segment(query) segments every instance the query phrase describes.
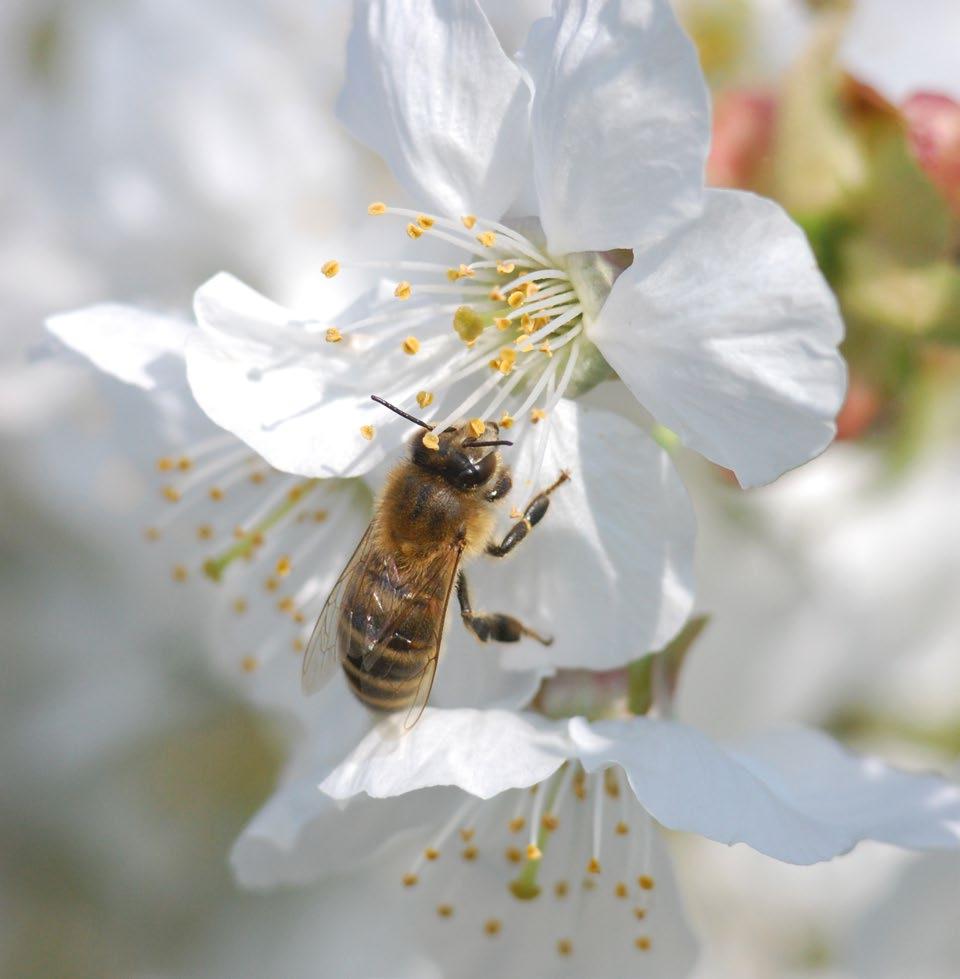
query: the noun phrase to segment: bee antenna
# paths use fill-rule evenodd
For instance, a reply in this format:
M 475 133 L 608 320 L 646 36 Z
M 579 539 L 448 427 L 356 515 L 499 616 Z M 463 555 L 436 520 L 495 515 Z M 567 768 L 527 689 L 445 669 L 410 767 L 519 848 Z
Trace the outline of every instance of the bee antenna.
M 512 446 L 514 443 L 508 440 L 476 441 L 469 440 L 462 443 L 463 445 L 469 447 L 506 446 Z
M 433 426 L 399 408 L 380 397 L 376 395 L 371 395 L 372 400 L 384 406 L 404 418 L 430 431 L 433 431 Z

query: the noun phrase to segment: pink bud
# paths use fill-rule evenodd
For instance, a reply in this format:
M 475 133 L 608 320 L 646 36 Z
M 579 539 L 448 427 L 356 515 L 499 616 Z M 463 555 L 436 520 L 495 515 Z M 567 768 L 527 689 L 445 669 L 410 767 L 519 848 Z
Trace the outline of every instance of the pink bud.
M 707 179 L 711 185 L 746 189 L 755 185 L 761 165 L 771 150 L 776 120 L 776 102 L 774 96 L 763 92 L 744 90 L 729 90 L 716 95 L 714 105 L 712 146 L 707 165 Z
M 944 95 L 933 93 L 917 93 L 906 100 L 901 109 L 908 126 L 908 138 L 912 149 L 921 167 L 930 179 L 944 195 L 953 211 L 960 216 L 960 103 Z

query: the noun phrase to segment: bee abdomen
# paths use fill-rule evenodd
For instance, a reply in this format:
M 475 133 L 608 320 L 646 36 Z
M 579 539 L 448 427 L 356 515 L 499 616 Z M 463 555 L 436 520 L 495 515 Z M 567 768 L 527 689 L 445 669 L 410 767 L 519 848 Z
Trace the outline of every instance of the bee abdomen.
M 358 699 L 373 711 L 391 712 L 402 710 L 414 701 L 425 671 L 436 653 L 438 618 L 442 613 L 442 604 L 439 596 L 423 592 L 416 593 L 384 573 L 369 568 L 357 594 L 365 593 L 365 600 L 356 604 L 344 603 L 340 625 L 341 663 L 349 683 Z

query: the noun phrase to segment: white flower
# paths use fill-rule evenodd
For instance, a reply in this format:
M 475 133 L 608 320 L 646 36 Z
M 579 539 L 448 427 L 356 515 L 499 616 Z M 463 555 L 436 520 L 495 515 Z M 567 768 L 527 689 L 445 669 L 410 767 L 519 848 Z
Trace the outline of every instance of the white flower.
M 868 838 L 913 848 L 956 848 L 960 842 L 960 791 L 937 777 L 899 773 L 875 759 L 854 757 L 821 733 L 798 729 L 770 734 L 733 747 L 722 747 L 686 724 L 650 717 L 590 722 L 581 717 L 553 721 L 530 712 L 427 709 L 419 724 L 405 737 L 384 739 L 376 729 L 338 762 L 354 731 L 314 730 L 303 740 L 278 791 L 240 836 L 231 855 L 235 873 L 244 885 L 261 889 L 359 870 L 383 880 L 385 868 L 394 868 L 393 889 L 407 888 L 415 927 L 433 919 L 438 930 L 457 920 L 457 936 L 479 936 L 488 923 L 495 936 L 528 935 L 534 964 L 549 949 L 607 948 L 615 963 L 609 971 L 589 974 L 625 975 L 625 954 L 677 947 L 686 935 L 656 826 L 696 833 L 727 844 L 741 841 L 784 862 L 807 864 L 832 858 Z M 446 932 L 422 939 L 428 948 Z
M 850 74 L 874 88 L 892 103 L 897 105 L 918 92 L 938 93 L 960 100 L 960 70 L 957 58 L 957 46 L 960 35 L 960 8 L 954 0 L 928 0 L 916 7 L 894 0 L 857 0 L 839 52 L 840 62 Z
M 836 346 L 843 332 L 837 309 L 801 233 L 775 204 L 744 193 L 703 190 L 703 170 L 709 135 L 707 96 L 694 51 L 664 0 L 559 2 L 552 16 L 534 23 L 519 62 L 507 58 L 483 14 L 472 0 L 434 6 L 395 0 L 357 4 L 340 113 L 357 137 L 383 155 L 409 195 L 411 207 L 370 206 L 381 221 L 399 217 L 422 254 L 410 262 L 354 264 L 394 274 L 385 297 L 353 319 L 283 310 L 222 274 L 199 290 L 195 309 L 203 332 L 188 349 L 189 378 L 199 403 L 216 422 L 239 435 L 276 467 L 310 476 L 356 474 L 375 466 L 408 429 L 367 397 L 374 392 L 440 426 L 472 414 L 515 427 L 518 456 L 531 455 L 538 475 L 563 396 L 578 395 L 616 371 L 624 406 L 633 397 L 690 446 L 735 472 L 744 486 L 768 481 L 817 454 L 831 439 L 846 380 Z M 342 266 L 331 259 L 324 272 L 333 276 Z M 562 447 L 575 471 L 575 450 Z
M 676 887 L 666 850 L 647 815 L 617 777 L 587 776 L 570 764 L 543 782 L 533 794 L 524 790 L 507 792 L 485 801 L 455 789 L 424 789 L 385 801 L 361 795 L 341 804 L 316 789 L 317 771 L 328 770 L 346 739 L 325 727 L 335 744 L 313 731 L 293 758 L 282 787 L 245 830 L 234 847 L 231 860 L 239 882 L 253 889 L 295 884 L 347 873 L 378 883 L 378 919 L 386 929 L 398 921 L 404 924 L 400 947 L 412 941 L 424 957 L 445 966 L 444 974 L 471 976 L 486 974 L 493 961 L 508 962 L 512 974 L 620 977 L 642 967 L 659 976 L 687 976 L 697 952 Z

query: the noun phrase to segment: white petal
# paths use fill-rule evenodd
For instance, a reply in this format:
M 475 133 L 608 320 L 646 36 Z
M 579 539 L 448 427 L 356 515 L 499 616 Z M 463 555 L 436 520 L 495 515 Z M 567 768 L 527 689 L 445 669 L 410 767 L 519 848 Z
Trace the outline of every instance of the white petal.
M 319 780 L 315 773 L 291 780 L 277 791 L 243 831 L 231 851 L 231 865 L 239 883 L 249 888 L 265 888 L 285 884 L 303 884 L 328 875 L 354 871 L 365 863 L 378 860 L 387 848 L 400 843 L 418 830 L 425 831 L 440 821 L 458 799 L 452 790 L 410 793 L 388 802 L 363 796 L 345 802 L 333 799 L 318 789 Z
M 430 699 L 431 706 L 442 708 L 470 707 L 520 709 L 527 705 L 536 694 L 546 670 L 542 667 L 533 667 L 528 669 L 504 668 L 500 655 L 502 647 L 494 643 L 482 644 L 464 627 L 455 597 L 451 599 L 444 637 L 445 646 Z
M 388 451 L 395 451 L 409 426 L 385 412 L 346 380 L 359 361 L 313 334 L 303 330 L 303 317 L 270 301 L 228 275 L 219 274 L 199 289 L 194 303 L 201 330 L 192 336 L 187 351 L 188 378 L 196 400 L 213 421 L 240 437 L 276 469 L 306 476 L 338 476 L 362 474 L 382 462 Z M 360 428 L 370 424 L 377 430 L 373 441 L 364 440 Z
M 908 846 L 960 846 L 960 791 L 940 779 L 896 772 L 875 759 L 856 758 L 822 735 L 802 731 L 773 735 L 742 750 L 725 749 L 687 725 L 648 718 L 590 724 L 579 718 L 570 721 L 570 733 L 585 767 L 592 770 L 611 762 L 622 765 L 640 802 L 663 826 L 696 833 L 725 844 L 744 842 L 756 850 L 789 863 L 807 864 L 829 859 L 851 849 L 859 840 L 876 839 Z
M 844 332 L 836 303 L 801 231 L 775 203 L 743 192 L 710 190 L 703 217 L 652 248 L 637 253 L 633 265 L 620 276 L 589 334 L 640 402 L 690 446 L 713 461 L 734 471 L 743 486 L 765 483 L 820 453 L 835 433 L 834 419 L 845 395 L 846 367 L 836 348 Z
M 708 95 L 694 47 L 678 25 L 667 0 L 642 0 L 620 4 L 607 0 L 568 0 L 556 4 L 554 17 L 536 22 L 522 54 L 531 71 L 535 89 L 531 121 L 535 173 L 543 226 L 551 251 L 558 253 L 636 246 L 655 239 L 700 212 L 704 169 L 710 139 Z
M 182 382 L 184 351 L 189 333 L 194 332 L 194 327 L 187 321 L 117 304 L 102 304 L 67 313 L 50 316 L 46 322 L 46 327 L 66 345 L 87 358 L 99 369 L 122 381 L 147 390 Z
M 321 789 L 334 798 L 347 798 L 361 792 L 380 798 L 434 786 L 455 785 L 484 799 L 509 789 L 534 785 L 556 770 L 569 754 L 571 745 L 559 725 L 532 714 L 519 714 L 502 710 L 441 710 L 428 707 L 412 730 L 398 737 L 377 727 L 321 782 Z
M 958 64 L 958 46 L 960 42 L 960 7 L 955 0 L 927 0 L 921 5 L 906 4 L 899 0 L 857 0 L 839 52 L 840 61 L 851 74 L 874 88 L 890 101 L 898 103 L 919 92 L 940 93 L 960 100 L 960 68 Z
M 488 22 L 474 0 L 449 0 L 443 4 L 404 0 L 375 0 L 357 3 L 349 45 L 347 81 L 338 106 L 339 115 L 359 140 L 382 155 L 419 208 L 433 208 L 451 216 L 477 212 L 494 219 L 504 212 L 518 192 L 527 156 L 529 91 L 518 68 L 508 59 Z
M 548 648 L 530 639 L 500 647 L 499 655 L 507 669 L 536 666 L 609 669 L 663 645 L 680 629 L 692 606 L 695 520 L 687 493 L 668 455 L 640 429 L 624 418 L 584 403 L 564 400 L 523 442 L 518 456 L 504 455 L 513 470 L 514 486 L 503 508 L 524 507 L 529 499 L 567 470 L 572 478 L 553 492 L 548 512 L 527 538 L 504 560 L 481 558 L 466 568 L 474 608 L 513 614 L 530 627 L 555 639 Z M 539 426 L 549 433 L 543 463 L 534 483 Z M 501 515 L 500 533 L 513 523 L 506 512 Z

